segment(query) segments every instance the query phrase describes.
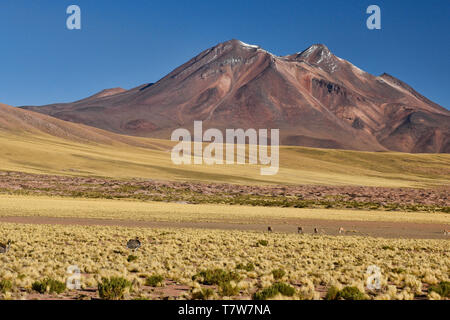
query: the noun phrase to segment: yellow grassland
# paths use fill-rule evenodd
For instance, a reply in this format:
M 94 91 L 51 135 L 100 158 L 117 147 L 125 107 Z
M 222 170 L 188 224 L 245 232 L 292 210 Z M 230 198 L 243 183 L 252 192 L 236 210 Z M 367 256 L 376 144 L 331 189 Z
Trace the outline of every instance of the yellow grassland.
M 450 215 L 445 213 L 368 211 L 364 210 L 343 210 L 269 207 L 235 206 L 215 204 L 190 205 L 184 204 L 160 202 L 146 202 L 122 200 L 67 198 L 35 196 L 0 195 L 0 216 L 29 216 L 71 218 L 87 218 L 144 221 L 193 222 L 219 222 L 248 224 L 265 221 L 282 221 L 288 219 L 309 219 L 365 221 L 436 223 L 450 224 Z
M 174 165 L 171 160 L 170 153 L 173 142 L 163 140 L 129 137 L 124 138 L 127 142 L 96 143 L 92 142 L 80 142 L 39 133 L 33 134 L 25 132 L 15 133 L 0 130 L 0 170 L 15 171 L 42 174 L 96 176 L 125 179 L 130 178 L 146 178 L 164 180 L 219 182 L 246 184 L 309 184 L 383 186 L 388 187 L 430 187 L 450 184 L 450 154 L 422 154 L 378 153 L 336 150 L 326 150 L 298 147 L 280 147 L 280 169 L 278 174 L 273 176 L 261 176 L 259 165 Z M 134 145 L 129 143 L 130 138 Z
M 145 297 L 152 293 L 144 287 L 145 277 L 157 274 L 168 280 L 175 281 L 191 289 L 179 298 L 191 299 L 190 290 L 196 291 L 203 286 L 191 278 L 201 270 L 218 268 L 238 272 L 242 280 L 231 284 L 239 287 L 240 297 L 249 298 L 255 291 L 269 286 L 277 280 L 296 286 L 295 295 L 288 299 L 320 299 L 319 289 L 326 290 L 331 287 L 356 286 L 369 299 L 414 299 L 416 295 L 424 295 L 430 299 L 440 299 L 440 295 L 423 290 L 428 286 L 437 284 L 442 281 L 449 281 L 450 258 L 448 248 L 448 241 L 435 240 L 378 239 L 366 237 L 339 237 L 286 234 L 264 234 L 256 232 L 182 229 L 143 229 L 137 228 L 28 225 L 0 224 L 0 239 L 9 239 L 13 242 L 8 254 L 0 256 L 0 279 L 12 281 L 12 288 L 0 295 L 7 299 L 26 299 L 29 293 L 33 293 L 32 284 L 47 277 L 65 282 L 68 276 L 67 267 L 77 265 L 82 273 L 81 288 L 95 288 L 102 277 L 121 276 L 134 283 L 126 298 Z M 367 268 L 373 264 L 380 268 L 380 290 L 370 293 L 366 286 Z M 138 236 L 142 241 L 143 245 L 132 262 L 126 258 L 132 253 L 125 246 L 127 240 Z M 287 272 L 280 280 L 273 279 L 272 271 L 280 268 Z M 247 271 L 236 269 L 238 264 L 246 265 L 252 263 L 256 269 Z M 217 288 L 213 287 L 214 298 L 220 298 Z M 268 245 L 258 246 L 259 240 L 266 240 Z

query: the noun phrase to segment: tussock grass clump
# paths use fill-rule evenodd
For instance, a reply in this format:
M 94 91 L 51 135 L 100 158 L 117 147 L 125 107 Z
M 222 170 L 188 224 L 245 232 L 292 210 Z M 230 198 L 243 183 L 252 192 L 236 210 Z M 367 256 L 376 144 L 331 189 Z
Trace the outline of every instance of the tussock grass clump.
M 207 285 L 221 285 L 219 284 L 233 281 L 237 281 L 241 280 L 239 274 L 233 271 L 228 271 L 221 269 L 208 269 L 201 271 L 192 277 L 192 280 L 197 281 L 202 284 Z
M 219 286 L 219 295 L 222 296 L 237 296 L 240 292 L 240 290 L 238 286 L 237 285 L 233 285 L 229 282 L 222 282 Z
M 280 280 L 281 279 L 286 275 L 286 272 L 282 269 L 276 269 L 272 271 L 273 278 L 276 280 Z
M 118 300 L 123 299 L 125 292 L 127 288 L 131 287 L 131 282 L 121 277 L 113 277 L 109 278 L 102 278 L 102 281 L 98 285 L 98 289 L 100 298 L 107 300 Z
M 430 287 L 429 291 L 431 292 L 435 292 L 441 296 L 441 297 L 450 298 L 450 282 L 448 281 L 445 281 L 441 282 L 437 285 Z
M 253 297 L 254 300 L 267 300 L 274 297 L 279 294 L 284 295 L 282 296 L 292 297 L 295 293 L 295 288 L 285 283 L 277 282 L 269 287 L 265 288 L 260 291 L 255 293 Z
M 266 246 L 264 247 L 268 246 L 268 241 L 266 240 L 260 240 L 257 242 L 257 246 Z
M 444 213 L 450 213 L 450 206 L 446 206 L 446 207 L 441 208 L 441 211 Z
M 213 290 L 209 288 L 204 288 L 206 289 L 200 289 L 197 291 L 193 291 L 191 295 L 192 299 L 195 300 L 207 300 L 215 295 Z
M 9 280 L 0 280 L 0 293 L 4 293 L 8 292 L 12 290 L 12 282 Z
M 333 286 L 329 288 L 325 297 L 325 300 L 366 300 L 366 296 L 359 289 L 355 287 L 346 287 L 341 290 L 334 286 Z
M 393 268 L 392 267 L 391 272 L 399 274 L 406 273 L 406 270 L 402 268 Z
M 363 293 L 356 287 L 351 287 L 347 286 L 338 292 L 337 297 L 338 300 L 342 299 L 345 300 L 366 300 L 364 293 Z
M 39 292 L 40 294 L 49 293 L 55 293 L 59 294 L 63 293 L 66 289 L 66 284 L 57 280 L 51 279 L 52 278 L 47 278 L 41 281 L 35 281 L 32 285 L 32 289 L 35 291 Z
M 337 300 L 339 295 L 339 291 L 340 291 L 337 287 L 333 286 L 329 288 L 325 297 L 325 300 Z
M 138 257 L 134 255 L 130 255 L 127 257 L 127 261 L 130 262 L 132 262 L 138 259 Z
M 237 263 L 236 269 L 240 270 L 244 270 L 248 272 L 254 271 L 255 269 L 255 267 L 253 263 L 248 263 L 245 265 L 241 263 L 239 263 L 238 265 Z
M 155 275 L 157 274 L 150 276 L 146 278 L 145 285 L 153 287 L 157 287 L 159 285 L 163 283 L 164 279 L 164 277 L 160 275 Z
M 238 295 L 240 291 L 238 286 L 231 283 L 232 282 L 238 282 L 241 278 L 239 274 L 233 271 L 229 271 L 221 269 L 207 269 L 209 270 L 204 270 L 193 276 L 192 279 L 202 284 L 207 285 L 219 285 L 219 294 L 222 296 L 234 296 Z

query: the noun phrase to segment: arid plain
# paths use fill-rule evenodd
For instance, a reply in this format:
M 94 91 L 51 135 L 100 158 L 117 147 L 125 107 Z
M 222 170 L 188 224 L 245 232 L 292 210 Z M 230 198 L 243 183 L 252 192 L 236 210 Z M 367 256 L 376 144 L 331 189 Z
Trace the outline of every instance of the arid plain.
M 450 228 L 450 156 L 446 154 L 415 154 L 329 150 L 299 147 L 280 147 L 280 174 L 264 177 L 260 175 L 258 166 L 241 165 L 225 166 L 175 166 L 170 159 L 171 141 L 125 136 L 59 120 L 29 111 L 0 106 L 0 220 L 0 243 L 12 242 L 7 253 L 1 254 L 0 286 L 1 296 L 6 299 L 285 299 L 448 299 L 449 270 L 450 266 L 449 236 L 444 232 Z M 81 288 L 77 290 L 66 289 L 67 267 L 77 265 L 81 273 Z M 367 289 L 368 267 L 373 265 L 381 269 L 380 289 Z M 134 253 L 126 248 L 126 242 L 138 236 L 143 246 Z

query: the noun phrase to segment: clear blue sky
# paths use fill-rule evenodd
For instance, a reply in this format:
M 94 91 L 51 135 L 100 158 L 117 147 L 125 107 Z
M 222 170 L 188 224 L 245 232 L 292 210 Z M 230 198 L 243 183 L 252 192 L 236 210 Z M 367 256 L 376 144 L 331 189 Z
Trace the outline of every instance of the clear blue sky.
M 387 72 L 408 83 L 430 99 L 446 107 L 450 107 L 450 0 L 415 1 L 411 0 L 324 0 L 320 1 L 302 0 L 231 0 L 225 1 L 207 0 L 161 1 L 139 0 L 0 0 L 0 64 L 0 102 L 12 105 L 35 105 L 78 100 L 105 88 L 122 87 L 127 89 L 146 83 L 156 81 L 203 50 L 221 42 L 234 38 L 253 44 L 257 44 L 277 55 L 284 55 L 300 51 L 315 43 L 324 43 L 337 55 L 376 75 Z M 72 4 L 80 5 L 82 12 L 82 31 L 70 31 L 66 29 L 66 8 Z M 366 8 L 371 4 L 378 4 L 382 10 L 382 30 L 369 31 L 366 27 Z

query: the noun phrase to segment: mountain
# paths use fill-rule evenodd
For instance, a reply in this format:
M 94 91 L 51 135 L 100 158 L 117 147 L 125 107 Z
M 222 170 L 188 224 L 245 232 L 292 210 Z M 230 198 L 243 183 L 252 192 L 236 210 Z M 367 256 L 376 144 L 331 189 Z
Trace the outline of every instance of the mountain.
M 157 82 L 143 85 L 127 91 L 120 89 L 109 90 L 76 102 L 24 108 L 53 116 L 67 121 L 76 122 L 122 134 L 169 139 L 173 130 L 182 127 L 192 130 L 194 120 L 204 120 L 203 128 L 280 128 L 281 144 L 313 147 L 372 151 L 395 151 L 421 153 L 450 153 L 450 111 L 432 102 L 401 81 L 390 75 L 373 76 L 331 53 L 325 45 L 314 45 L 302 52 L 282 57 L 276 56 L 256 46 L 246 44 L 238 40 L 231 40 L 204 51 Z
M 170 151 L 176 142 L 121 135 L 80 124 L 72 123 L 34 112 L 0 104 L 0 176 L 6 171 L 15 172 L 10 178 L 22 176 L 16 172 L 65 176 L 80 175 L 94 179 L 98 177 L 111 177 L 119 179 L 145 179 L 167 181 L 185 181 L 188 188 L 191 182 L 237 183 L 247 185 L 286 184 L 354 185 L 394 187 L 425 187 L 448 185 L 450 174 L 450 155 L 432 154 L 383 153 L 317 149 L 289 146 L 280 148 L 281 167 L 279 173 L 273 176 L 260 176 L 260 166 L 224 165 L 226 166 L 191 165 L 177 166 L 171 160 Z M 32 183 L 38 183 L 43 188 L 51 187 L 44 180 L 36 178 Z M 63 184 L 68 181 L 62 176 L 58 181 Z

